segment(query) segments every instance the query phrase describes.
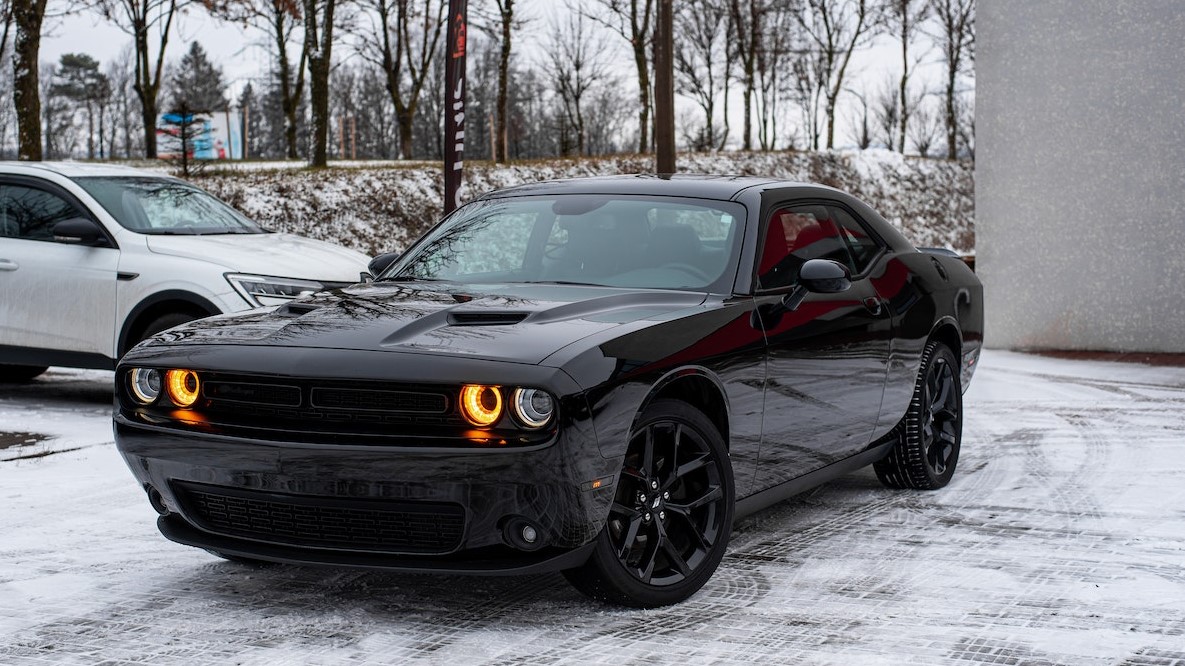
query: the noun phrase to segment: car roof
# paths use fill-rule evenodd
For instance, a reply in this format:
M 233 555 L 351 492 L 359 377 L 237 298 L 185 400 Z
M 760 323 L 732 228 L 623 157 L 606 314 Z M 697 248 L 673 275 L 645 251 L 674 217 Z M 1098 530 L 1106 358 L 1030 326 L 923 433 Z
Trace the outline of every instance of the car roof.
M 634 174 L 630 175 L 586 177 L 554 180 L 509 187 L 490 192 L 478 198 L 497 198 L 536 195 L 563 194 L 611 194 L 691 197 L 705 199 L 732 200 L 745 190 L 752 188 L 791 187 L 829 189 L 816 184 L 788 181 L 767 177 L 739 175 L 659 174 Z
M 121 165 L 77 162 L 41 162 L 19 161 L 2 161 L 0 165 L 0 171 L 7 171 L 11 168 L 29 169 L 46 171 L 69 178 L 93 176 L 98 177 L 148 177 L 171 178 L 165 174 Z

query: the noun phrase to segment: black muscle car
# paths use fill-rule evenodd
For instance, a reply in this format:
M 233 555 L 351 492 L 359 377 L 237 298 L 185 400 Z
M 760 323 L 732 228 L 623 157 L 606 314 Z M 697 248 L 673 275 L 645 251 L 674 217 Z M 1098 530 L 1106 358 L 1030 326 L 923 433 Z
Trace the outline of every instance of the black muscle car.
M 232 559 L 423 571 L 519 574 L 558 570 L 591 597 L 639 607 L 682 601 L 706 583 L 725 553 L 734 519 L 866 464 L 891 488 L 944 487 L 955 470 L 961 438 L 962 397 L 979 357 L 983 322 L 981 284 L 964 263 L 947 251 L 920 251 L 863 202 L 832 188 L 749 177 L 630 176 L 549 182 L 496 191 L 459 208 L 401 255 L 375 258 L 371 282 L 297 298 L 281 306 L 203 320 L 161 333 L 131 350 L 118 365 L 115 429 L 119 450 L 150 498 L 165 537 Z

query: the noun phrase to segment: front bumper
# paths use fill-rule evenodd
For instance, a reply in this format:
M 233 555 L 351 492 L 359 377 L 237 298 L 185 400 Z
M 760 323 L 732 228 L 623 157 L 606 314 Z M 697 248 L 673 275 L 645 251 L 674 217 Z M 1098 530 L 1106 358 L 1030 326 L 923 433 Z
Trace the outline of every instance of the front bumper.
M 401 570 L 517 574 L 569 568 L 584 562 L 608 515 L 620 462 L 602 457 L 595 441 L 584 441 L 580 430 L 561 431 L 550 445 L 528 449 L 428 450 L 403 447 L 287 443 L 184 431 L 135 423 L 120 415 L 115 416 L 116 445 L 141 486 L 156 496 L 160 532 L 173 541 L 231 555 L 282 562 Z M 538 535 L 533 544 L 516 537 L 528 523 Z M 590 487 L 597 478 L 603 481 L 595 490 Z

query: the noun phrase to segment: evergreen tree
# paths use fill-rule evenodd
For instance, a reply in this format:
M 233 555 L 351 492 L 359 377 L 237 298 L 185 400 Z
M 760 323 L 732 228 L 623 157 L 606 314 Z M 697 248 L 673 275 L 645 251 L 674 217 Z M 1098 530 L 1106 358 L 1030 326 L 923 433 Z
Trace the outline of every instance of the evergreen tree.
M 170 84 L 171 88 L 170 103 L 171 110 L 177 110 L 184 107 L 192 113 L 208 113 L 227 109 L 227 103 L 222 71 L 210 61 L 204 49 L 195 41 L 170 76 Z
M 77 54 L 69 53 L 61 56 L 58 68 L 52 79 L 51 94 L 74 103 L 75 108 L 81 107 L 86 116 L 87 126 L 87 155 L 91 160 L 97 156 L 95 128 L 96 120 L 100 120 L 100 130 L 98 153 L 102 154 L 102 130 L 100 110 L 110 95 L 110 85 L 108 79 L 100 70 L 99 62 L 87 54 Z

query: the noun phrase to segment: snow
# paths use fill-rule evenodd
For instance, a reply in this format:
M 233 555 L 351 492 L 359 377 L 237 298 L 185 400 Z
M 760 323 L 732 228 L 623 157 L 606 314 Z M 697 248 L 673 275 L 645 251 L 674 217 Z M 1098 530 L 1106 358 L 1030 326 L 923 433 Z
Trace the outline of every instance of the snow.
M 335 162 L 330 169 L 304 170 L 300 162 L 247 162 L 210 165 L 218 170 L 194 180 L 266 227 L 335 242 L 372 255 L 387 251 L 400 251 L 439 219 L 444 192 L 440 166 L 432 162 Z M 919 247 L 945 247 L 967 255 L 974 252 L 974 200 L 973 167 L 970 163 L 914 158 L 883 150 L 862 151 L 778 152 L 679 154 L 680 173 L 760 175 L 802 182 L 817 182 L 848 191 L 871 205 Z M 653 160 L 645 156 L 620 156 L 604 158 L 540 160 L 504 166 L 467 162 L 463 198 L 468 199 L 494 189 L 559 178 L 653 172 Z
M 113 447 L 110 426 L 110 372 L 56 370 L 28 386 L 0 385 L 0 431 L 48 434 L 49 440 L 0 450 L 0 664 L 128 662 L 173 663 L 681 663 L 935 664 L 978 663 L 1152 664 L 1185 662 L 1185 444 L 1185 368 L 1068 360 L 988 350 L 965 400 L 964 449 L 955 481 L 944 490 L 924 493 L 885 490 L 865 469 L 742 521 L 721 568 L 700 594 L 676 607 L 639 612 L 600 605 L 582 598 L 557 575 L 517 578 L 461 578 L 291 567 L 255 568 L 232 564 L 162 539 L 154 527 L 155 515 Z

